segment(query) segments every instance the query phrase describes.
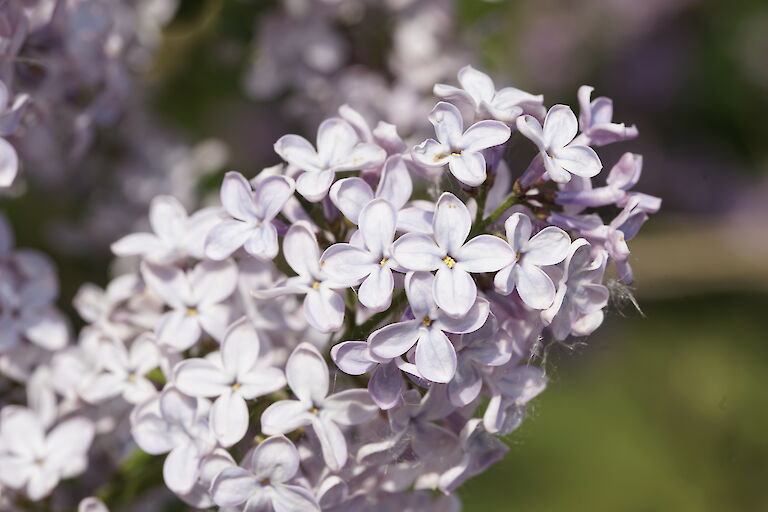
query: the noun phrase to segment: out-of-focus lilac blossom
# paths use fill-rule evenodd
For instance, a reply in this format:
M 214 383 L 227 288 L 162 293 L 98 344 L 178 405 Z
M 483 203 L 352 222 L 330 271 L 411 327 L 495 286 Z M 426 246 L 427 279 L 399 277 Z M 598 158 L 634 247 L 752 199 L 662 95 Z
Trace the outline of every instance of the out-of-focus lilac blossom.
M 433 93 L 440 98 L 469 106 L 478 119 L 494 119 L 508 123 L 513 123 L 521 114 L 525 113 L 538 117 L 543 115 L 543 95 L 534 95 L 513 87 L 506 87 L 497 91 L 491 77 L 469 65 L 459 69 L 458 78 L 461 88 L 457 88 L 446 84 L 435 84 Z
M 292 195 L 295 185 L 292 179 L 284 176 L 269 176 L 259 182 L 254 191 L 247 180 L 239 173 L 230 172 L 225 176 L 221 191 L 221 201 L 226 211 L 233 220 L 226 220 L 215 226 L 207 236 L 205 251 L 207 257 L 217 260 L 222 260 L 230 256 L 234 251 L 243 246 L 248 254 L 258 258 L 268 260 L 273 259 L 279 251 L 277 231 L 272 221 Z
M 296 135 L 285 135 L 276 142 L 274 148 L 281 158 L 301 171 L 296 183 L 297 191 L 309 201 L 317 202 L 325 197 L 334 180 L 336 172 L 366 169 L 383 163 L 386 157 L 384 150 L 374 144 L 361 142 L 356 132 L 348 122 L 340 118 L 332 118 L 323 122 L 318 129 L 317 138 L 317 150 L 303 137 Z
M 500 121 L 490 120 L 477 121 L 464 131 L 461 113 L 454 105 L 440 101 L 430 113 L 429 119 L 434 127 L 438 140 L 428 139 L 412 149 L 413 159 L 419 164 L 426 167 L 442 167 L 448 164 L 450 171 L 457 180 L 466 185 L 474 187 L 483 183 L 486 178 L 486 160 L 481 151 L 504 143 L 509 139 L 511 132 L 509 127 Z
M 47 496 L 61 479 L 74 477 L 83 472 L 87 466 L 87 454 L 94 436 L 94 427 L 90 421 L 81 417 L 74 417 L 60 423 L 47 432 L 39 417 L 31 409 L 15 406 L 7 406 L 0 410 L 0 482 L 10 488 L 22 490 L 32 501 L 37 501 Z
M 171 309 L 163 315 L 156 327 L 157 341 L 175 351 L 182 351 L 192 346 L 204 332 L 218 340 L 222 339 L 229 322 L 230 310 L 224 303 L 233 293 L 237 285 L 238 270 L 236 265 L 230 261 L 217 262 L 206 260 L 198 264 L 190 272 L 185 272 L 175 266 L 159 265 L 147 262 L 142 263 L 142 275 L 150 290 L 165 302 Z

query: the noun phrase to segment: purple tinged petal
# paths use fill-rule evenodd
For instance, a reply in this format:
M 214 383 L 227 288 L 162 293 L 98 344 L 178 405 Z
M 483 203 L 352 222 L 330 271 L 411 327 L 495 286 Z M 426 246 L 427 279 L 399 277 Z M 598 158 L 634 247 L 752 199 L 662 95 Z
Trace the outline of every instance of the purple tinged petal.
M 245 502 L 254 494 L 260 491 L 261 487 L 257 480 L 252 473 L 240 467 L 234 466 L 225 469 L 217 475 L 212 484 L 211 489 L 211 494 L 214 501 L 219 507 L 235 507 Z
M 222 446 L 227 447 L 231 446 L 240 441 L 246 434 L 248 427 L 248 409 L 245 401 L 242 396 L 229 389 L 215 400 L 211 408 L 210 414 L 211 428 Z
M 326 250 L 321 257 L 322 264 L 323 269 L 329 277 L 338 282 L 347 284 L 351 286 L 357 284 L 362 279 L 369 275 L 379 262 L 376 256 L 365 250 L 347 243 L 341 243 L 333 245 Z
M 386 410 L 393 408 L 400 402 L 400 398 L 404 389 L 404 382 L 400 370 L 394 362 L 388 362 L 380 365 L 376 368 L 371 376 L 368 386 L 368 389 L 373 400 L 381 409 Z
M 295 400 L 282 400 L 272 404 L 263 411 L 261 418 L 261 429 L 264 434 L 269 435 L 284 434 L 310 424 L 314 416 L 309 412 L 311 404 Z
M 321 508 L 319 507 L 315 498 L 310 491 L 302 487 L 294 485 L 281 485 L 273 487 L 273 494 L 271 499 L 274 512 L 320 512 Z
M 478 105 L 481 101 L 491 102 L 495 93 L 495 87 L 491 78 L 486 74 L 476 69 L 469 65 L 461 68 L 458 73 L 458 79 L 463 89 L 468 92 Z
M 556 289 L 549 276 L 542 270 L 538 267 L 527 263 L 522 263 L 514 268 L 516 287 L 518 293 L 525 304 L 534 309 L 542 310 L 551 306 L 555 298 Z
M 400 356 L 408 351 L 417 341 L 419 337 L 420 325 L 421 320 L 413 320 L 391 324 L 375 331 L 371 334 L 368 341 L 371 353 L 383 359 L 389 359 Z
M 491 120 L 484 120 L 476 123 L 471 126 L 464 132 L 461 142 L 461 146 L 464 151 L 477 152 L 505 143 L 509 138 L 511 134 L 510 127 L 501 121 Z
M 350 375 L 361 375 L 368 372 L 377 366 L 376 362 L 372 360 L 368 352 L 368 343 L 361 341 L 347 341 L 339 343 L 332 347 L 331 352 L 331 357 L 340 369 L 344 372 Z
M 602 168 L 602 164 L 598 156 L 594 150 L 587 146 L 569 146 L 557 150 L 554 155 L 557 164 L 569 172 L 575 175 L 587 178 L 595 177 Z
M 434 127 L 438 140 L 443 144 L 448 146 L 452 149 L 457 147 L 463 132 L 463 123 L 462 116 L 458 108 L 449 103 L 440 101 L 433 109 L 429 115 L 429 119 Z
M 272 483 L 280 484 L 293 478 L 299 470 L 299 454 L 292 442 L 283 436 L 275 436 L 267 439 L 258 445 L 249 458 L 250 468 L 257 479 L 269 478 Z
M 363 282 L 359 288 L 358 293 L 358 298 L 363 305 L 373 311 L 382 311 L 387 309 L 391 303 L 394 286 L 394 278 L 391 270 L 383 265 L 377 265 Z
M 312 289 L 308 291 L 303 304 L 303 312 L 308 322 L 314 327 L 322 332 L 332 332 L 340 329 L 343 323 L 345 310 L 344 300 L 340 294 L 333 290 L 322 286 L 318 290 Z
M 526 215 L 519 212 L 514 212 L 505 222 L 505 229 L 507 238 L 510 246 L 515 253 L 519 254 L 524 251 L 531 236 L 532 230 L 532 226 L 531 219 Z
M 469 310 L 464 316 L 458 318 L 445 315 L 440 315 L 438 319 L 433 320 L 433 328 L 439 329 L 447 332 L 461 334 L 475 331 L 484 325 L 490 312 L 490 306 L 488 300 L 479 297 Z
M 349 389 L 334 394 L 328 397 L 323 404 L 323 414 L 338 424 L 347 426 L 352 425 L 356 425 L 368 422 L 376 416 L 379 410 L 378 406 L 374 403 L 367 389 Z
M 345 171 L 360 170 L 378 166 L 384 162 L 387 156 L 385 151 L 377 145 L 370 143 L 362 143 L 356 145 L 343 160 L 334 163 L 332 170 L 339 172 Z
M 334 204 L 342 213 L 346 217 L 355 224 L 358 224 L 359 215 L 365 205 L 375 197 L 370 187 L 362 178 L 355 177 L 341 179 L 332 185 L 329 196 Z
M 172 449 L 166 458 L 163 467 L 163 472 L 164 480 L 169 489 L 178 494 L 185 494 L 189 492 L 195 484 L 197 477 L 199 461 L 199 456 L 196 450 L 192 444 L 179 445 Z
M 258 185 L 254 193 L 256 213 L 259 219 L 264 222 L 269 222 L 278 214 L 295 190 L 295 181 L 289 177 L 276 175 L 264 178 Z
M 412 311 L 417 321 L 430 314 L 435 305 L 433 290 L 434 275 L 428 272 L 411 272 L 406 275 L 405 283 L 405 291 Z
M 425 167 L 442 167 L 447 163 L 451 155 L 451 146 L 431 139 L 428 139 L 418 145 L 413 147 L 411 153 L 414 161 L 418 164 Z
M 311 143 L 301 136 L 289 134 L 282 137 L 275 143 L 274 148 L 275 152 L 284 160 L 302 170 L 310 172 L 318 172 L 322 170 L 318 155 Z
M 547 226 L 529 240 L 526 245 L 524 263 L 541 266 L 552 265 L 559 263 L 565 259 L 568 253 L 570 246 L 571 240 L 567 233 L 561 229 L 554 226 Z
M 543 137 L 545 145 L 548 149 L 556 149 L 563 148 L 575 138 L 578 131 L 578 122 L 574 113 L 567 105 L 556 105 L 551 107 L 544 120 L 543 133 Z
M 528 115 L 524 115 L 517 118 L 516 122 L 516 126 L 519 132 L 532 141 L 538 147 L 540 151 L 546 151 L 546 146 L 544 140 L 544 136 L 542 127 L 538 120 L 537 120 L 532 116 Z
M 258 223 L 261 219 L 255 204 L 254 195 L 250 183 L 239 172 L 228 172 L 223 180 L 220 194 L 220 198 L 223 206 L 227 213 L 236 219 L 253 223 Z
M 260 340 L 257 332 L 252 322 L 249 321 L 247 317 L 243 317 L 228 328 L 221 346 L 221 357 L 224 368 L 229 376 L 233 378 L 239 378 L 249 373 L 256 364 L 258 360 L 260 351 Z
M 463 407 L 467 405 L 477 398 L 482 388 L 482 378 L 477 370 L 472 363 L 464 358 L 459 358 L 457 369 L 453 379 L 448 384 L 448 392 L 451 403 L 458 407 Z
M 321 162 L 328 167 L 334 166 L 338 162 L 344 161 L 359 141 L 359 139 L 353 127 L 346 121 L 340 118 L 331 118 L 323 121 L 318 128 L 317 138 L 318 154 Z
M 367 204 L 360 213 L 359 222 L 360 231 L 362 235 L 365 245 L 373 254 L 383 256 L 389 249 L 393 241 L 395 233 L 397 220 L 397 214 L 393 206 L 386 199 L 375 199 Z
M 346 463 L 348 455 L 346 440 L 344 435 L 336 423 L 329 418 L 322 416 L 312 415 L 312 424 L 313 430 L 320 443 L 324 459 L 328 467 L 333 471 L 337 471 L 343 467 Z
M 325 170 L 321 171 L 308 171 L 301 174 L 296 181 L 296 190 L 310 202 L 318 202 L 326 197 L 335 177 L 335 172 L 331 170 Z
M 271 260 L 279 253 L 278 238 L 278 234 L 274 225 L 270 223 L 266 223 L 252 230 L 244 245 L 244 249 L 251 255 L 262 260 Z
M 438 246 L 430 236 L 419 233 L 406 233 L 397 240 L 393 246 L 393 255 L 396 261 L 406 269 L 420 271 L 430 271 L 439 268 L 445 255 L 445 250 Z
M 13 146 L 3 138 L 0 138 L 0 187 L 8 187 L 13 183 L 18 171 L 18 156 Z
M 416 347 L 415 360 L 416 367 L 424 378 L 433 382 L 446 383 L 452 379 L 456 371 L 457 363 L 457 358 L 455 350 L 449 339 L 441 330 L 435 328 L 422 330 Z
M 232 260 L 218 261 L 205 260 L 196 265 L 189 276 L 189 281 L 192 287 L 194 304 L 203 305 L 219 303 L 231 296 L 237 287 L 238 273 L 238 267 Z
M 133 233 L 123 237 L 111 244 L 110 249 L 117 256 L 131 256 L 145 254 L 150 255 L 154 253 L 163 253 L 166 248 L 165 244 L 155 235 L 150 233 Z M 157 261 L 157 263 L 165 263 L 165 261 Z
M 223 373 L 222 369 L 207 359 L 195 358 L 182 361 L 175 366 L 173 382 L 180 391 L 190 396 L 197 397 L 214 397 L 228 392 L 232 383 L 230 377 Z
M 456 252 L 455 257 L 458 267 L 467 272 L 478 273 L 496 271 L 514 262 L 516 256 L 510 245 L 500 238 L 492 235 L 479 235 L 469 241 Z
M 160 319 L 155 329 L 158 342 L 163 345 L 176 352 L 180 352 L 189 348 L 195 344 L 199 339 L 202 332 L 198 317 L 192 316 L 183 310 L 173 310 L 164 314 Z
M 434 237 L 441 249 L 450 255 L 459 250 L 466 240 L 471 228 L 471 216 L 465 204 L 454 195 L 448 192 L 444 192 L 440 197 L 437 203 L 433 221 Z
M 304 277 L 313 277 L 319 274 L 319 259 L 320 255 L 318 245 L 314 234 L 307 223 L 301 221 L 292 225 L 288 231 L 283 242 L 283 251 L 287 262 L 296 273 Z
M 328 393 L 329 383 L 329 372 L 325 361 L 316 348 L 305 341 L 296 347 L 286 363 L 286 376 L 290 387 L 294 394 L 303 402 L 317 404 L 322 403 Z
M 486 171 L 486 163 L 483 154 L 479 152 L 464 151 L 459 155 L 450 155 L 448 162 L 450 171 L 457 180 L 468 186 L 474 187 L 478 186 L 484 182 L 487 176 Z
M 144 280 L 149 288 L 168 305 L 177 308 L 182 308 L 192 303 L 193 299 L 191 289 L 184 273 L 178 267 L 167 265 L 158 265 L 147 262 L 143 262 L 141 268 L 141 273 Z
M 253 231 L 253 226 L 241 221 L 233 220 L 228 221 L 224 221 L 214 226 L 208 234 L 205 243 L 205 256 L 211 259 L 219 261 L 227 258 L 242 246 L 250 238 Z
M 411 196 L 413 188 L 411 177 L 401 155 L 392 155 L 386 161 L 384 165 L 376 192 L 376 196 L 386 200 L 397 210 L 402 209 Z
M 457 266 L 450 268 L 446 266 L 437 270 L 433 285 L 433 293 L 436 304 L 449 316 L 458 317 L 464 316 L 470 309 L 475 302 L 477 295 L 477 288 L 474 280 L 470 274 Z

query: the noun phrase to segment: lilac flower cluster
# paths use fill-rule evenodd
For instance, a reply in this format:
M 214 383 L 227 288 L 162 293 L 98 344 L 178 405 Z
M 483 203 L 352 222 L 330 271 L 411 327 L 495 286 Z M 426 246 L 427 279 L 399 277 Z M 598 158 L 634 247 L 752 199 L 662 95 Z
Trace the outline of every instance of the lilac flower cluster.
M 627 152 L 609 172 L 605 184 L 595 183 L 604 165 L 594 148 L 636 137 L 637 129 L 613 122 L 610 99 L 590 100 L 591 88 L 579 91 L 580 118 L 565 104 L 545 109 L 542 97 L 512 88 L 498 89 L 487 75 L 468 66 L 459 71 L 459 87 L 437 84 L 433 90 L 441 99 L 428 115 L 436 136 L 423 141 L 403 141 L 396 126 L 384 122 L 372 127 L 348 105 L 320 124 L 314 143 L 298 135 L 283 135 L 273 147 L 284 163 L 260 172 L 251 181 L 238 172 L 226 173 L 220 191 L 221 205 L 190 213 L 171 195 L 154 198 L 149 214 L 152 231 L 129 234 L 113 243 L 113 251 L 133 269 L 101 289 L 87 284 L 74 303 L 86 323 L 77 344 L 54 343 L 52 333 L 66 333 L 49 306 L 55 294 L 39 260 L 11 252 L 10 234 L 0 236 L 0 271 L 14 275 L 0 297 L 0 335 L 13 332 L 20 343 L 41 343 L 25 317 L 48 318 L 42 350 L 0 353 L 28 386 L 27 407 L 7 404 L 0 412 L 0 496 L 14 504 L 46 497 L 60 480 L 83 473 L 92 441 L 91 458 L 136 445 L 147 454 L 165 456 L 161 472 L 165 486 L 192 507 L 285 512 L 321 511 L 459 510 L 455 489 L 505 456 L 507 449 L 498 438 L 515 430 L 525 417 L 527 406 L 548 384 L 540 356 L 548 344 L 591 333 L 601 325 L 609 297 L 605 273 L 611 262 L 624 282 L 631 281 L 627 244 L 661 200 L 631 190 L 640 178 L 642 157 Z M 506 161 L 512 137 L 524 142 L 533 156 L 528 169 L 513 173 Z M 95 497 L 82 501 L 80 510 L 106 510 Z M 607 224 L 601 219 L 608 206 L 620 212 Z M 104 489 L 95 493 L 109 503 L 111 495 Z

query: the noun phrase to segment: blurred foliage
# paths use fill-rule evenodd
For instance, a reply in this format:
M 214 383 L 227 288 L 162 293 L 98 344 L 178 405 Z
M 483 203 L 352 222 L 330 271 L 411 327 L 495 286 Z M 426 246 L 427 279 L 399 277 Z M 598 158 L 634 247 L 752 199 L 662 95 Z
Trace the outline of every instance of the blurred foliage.
M 601 332 L 574 353 L 560 353 L 550 364 L 552 382 L 523 426 L 506 440 L 511 447 L 508 457 L 485 474 L 469 482 L 461 492 L 467 512 L 538 511 L 710 511 L 768 511 L 765 477 L 768 473 L 768 389 L 765 385 L 765 370 L 768 365 L 768 345 L 762 316 L 768 307 L 768 295 L 721 295 L 642 304 L 647 317 L 612 317 Z

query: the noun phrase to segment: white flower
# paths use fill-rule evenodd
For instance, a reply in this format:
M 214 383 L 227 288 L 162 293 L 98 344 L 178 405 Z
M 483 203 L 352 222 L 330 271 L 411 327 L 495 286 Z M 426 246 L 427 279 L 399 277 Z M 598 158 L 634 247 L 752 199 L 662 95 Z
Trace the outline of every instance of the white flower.
M 299 275 L 286 279 L 281 285 L 269 289 L 255 290 L 251 293 L 257 298 L 264 299 L 289 294 L 306 294 L 303 306 L 305 316 L 310 325 L 323 332 L 331 332 L 339 329 L 342 325 L 344 317 L 344 300 L 336 290 L 348 287 L 351 283 L 340 283 L 333 280 L 321 269 L 319 249 L 316 238 L 308 223 L 300 221 L 292 225 L 286 234 L 283 243 L 283 252 L 288 265 Z
M 430 113 L 429 120 L 433 124 L 438 140 L 428 139 L 412 149 L 412 155 L 415 162 L 426 167 L 442 167 L 447 163 L 450 171 L 460 182 L 468 186 L 478 186 L 486 180 L 486 163 L 482 150 L 503 144 L 510 138 L 511 129 L 501 121 L 487 120 L 477 122 L 464 131 L 461 113 L 454 105 L 444 102 L 439 102 Z
M 367 422 L 375 416 L 379 409 L 373 402 L 366 389 L 350 389 L 328 396 L 329 386 L 329 373 L 327 365 L 317 349 L 307 343 L 303 343 L 295 348 L 286 365 L 286 375 L 290 388 L 298 400 L 282 400 L 274 403 L 265 410 L 261 418 L 262 431 L 268 435 L 284 434 L 305 426 L 311 426 L 321 445 L 324 459 L 328 467 L 335 471 L 344 466 L 348 457 L 346 440 L 340 426 L 356 425 Z
M 87 402 L 98 403 L 113 397 L 122 395 L 124 399 L 130 403 L 139 403 L 153 396 L 156 392 L 154 385 L 144 376 L 160 364 L 160 355 L 158 347 L 150 334 L 146 334 L 138 337 L 128 349 L 122 341 L 115 339 L 101 342 L 99 349 L 99 363 L 104 371 L 86 379 L 80 386 L 79 393 Z
M 329 276 L 341 282 L 362 282 L 358 292 L 358 298 L 364 306 L 374 311 L 382 311 L 390 307 L 394 285 L 392 270 L 398 268 L 391 249 L 395 233 L 397 218 L 395 210 L 389 202 L 383 199 L 375 199 L 363 208 L 359 218 L 360 247 L 346 243 L 335 244 L 328 248 L 321 257 L 324 269 Z
M 546 170 L 552 180 L 558 183 L 566 183 L 570 181 L 572 174 L 580 177 L 591 178 L 598 174 L 602 168 L 602 164 L 598 156 L 593 149 L 588 146 L 572 143 L 577 134 L 578 128 L 578 122 L 570 107 L 563 105 L 555 105 L 550 109 L 545 118 L 543 127 L 535 118 L 529 115 L 520 116 L 517 120 L 517 127 L 520 132 L 535 143 L 538 148 Z
M 497 273 L 494 280 L 496 290 L 503 295 L 508 295 L 516 289 L 522 300 L 530 307 L 536 309 L 545 309 L 551 305 L 555 297 L 555 287 L 551 279 L 540 267 L 553 265 L 565 260 L 570 246 L 570 238 L 567 233 L 558 227 L 547 226 L 531 238 L 532 224 L 528 215 L 518 212 L 511 215 L 504 224 L 508 241 L 516 255 L 516 259 Z
M 316 500 L 310 491 L 302 487 L 288 483 L 299 471 L 299 453 L 291 442 L 283 436 L 276 436 L 263 441 L 246 456 L 242 467 L 235 466 L 224 469 L 214 480 L 211 487 L 214 502 L 221 507 L 237 507 L 245 503 L 243 510 L 257 512 L 321 512 Z
M 131 432 L 134 439 L 141 449 L 152 455 L 168 454 L 164 463 L 163 474 L 165 482 L 169 489 L 179 494 L 186 494 L 193 488 L 199 476 L 199 468 L 202 458 L 215 449 L 215 440 L 208 424 L 209 403 L 205 400 L 188 397 L 173 387 L 169 387 L 156 397 L 136 407 L 131 414 Z
M 242 245 L 250 255 L 263 260 L 272 260 L 279 251 L 276 227 L 271 223 L 293 193 L 295 185 L 293 179 L 283 176 L 275 175 L 266 177 L 252 190 L 251 185 L 240 173 L 230 172 L 225 176 L 221 189 L 221 201 L 224 208 L 232 219 L 223 221 L 211 230 L 205 242 L 205 252 L 207 257 L 216 260 L 222 260 L 228 257 Z
M 322 122 L 318 128 L 317 141 L 317 150 L 303 137 L 291 134 L 282 137 L 274 144 L 274 149 L 283 159 L 303 172 L 298 178 L 296 184 L 297 189 L 307 200 L 317 202 L 326 196 L 337 172 L 365 169 L 384 163 L 386 152 L 374 144 L 361 142 L 353 127 L 346 121 L 340 118 L 331 118 Z
M 282 371 L 269 365 L 268 361 L 260 352 L 260 341 L 255 329 L 246 317 L 231 326 L 222 342 L 220 351 L 212 352 L 204 359 L 198 358 L 188 359 L 177 364 L 174 370 L 174 383 L 179 390 L 188 395 L 198 397 L 216 397 L 211 410 L 210 422 L 214 433 L 222 445 L 226 447 L 233 445 L 244 437 L 248 427 L 248 410 L 246 401 L 274 392 L 285 385 L 285 378 Z
M 222 303 L 236 290 L 238 274 L 237 266 L 231 261 L 218 262 L 205 260 L 186 273 L 174 266 L 165 266 L 144 262 L 141 268 L 143 277 L 148 287 L 172 309 L 162 316 L 156 328 L 157 341 L 175 351 L 183 351 L 195 344 L 199 339 L 203 330 L 219 341 L 226 330 L 230 311 L 228 306 Z
M 453 194 L 443 193 L 438 201 L 433 220 L 433 237 L 417 233 L 407 233 L 394 243 L 393 254 L 398 263 L 408 270 L 421 271 L 437 271 L 434 283 L 434 299 L 438 306 L 449 315 L 460 317 L 467 313 L 473 305 L 477 296 L 476 284 L 470 273 L 497 271 L 513 262 L 515 258 L 514 251 L 500 238 L 486 234 L 477 236 L 465 243 L 471 228 L 471 216 L 466 206 Z
M 145 260 L 164 265 L 189 256 L 202 257 L 203 242 L 208 231 L 218 220 L 218 208 L 203 209 L 189 216 L 181 203 L 174 196 L 155 196 L 150 205 L 149 220 L 154 233 L 133 233 L 125 236 L 112 244 L 111 249 L 116 256 L 142 256 Z
M 87 467 L 87 453 L 94 435 L 94 427 L 90 420 L 80 417 L 75 417 L 62 422 L 46 433 L 43 425 L 37 415 L 27 408 L 15 406 L 7 406 L 0 412 L 0 482 L 11 488 L 22 489 L 32 501 L 40 500 L 49 494 L 61 479 L 80 475 Z
M 466 104 L 470 106 L 479 118 L 488 119 L 496 119 L 503 122 L 512 123 L 525 111 L 533 112 L 542 109 L 543 95 L 534 95 L 513 87 L 506 87 L 497 91 L 491 78 L 486 74 L 468 65 L 461 68 L 457 74 L 461 89 L 445 84 L 436 84 L 433 89 L 434 94 L 441 98 Z

